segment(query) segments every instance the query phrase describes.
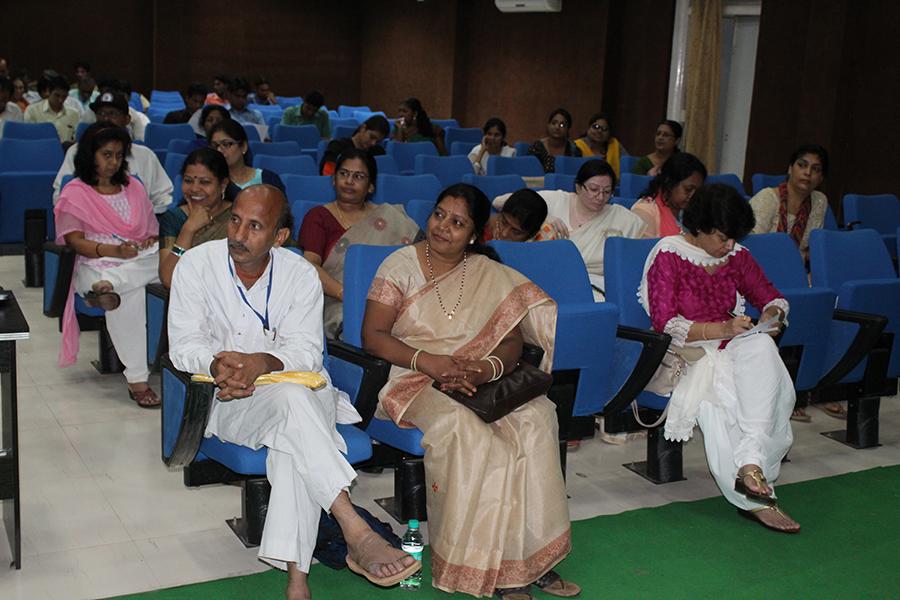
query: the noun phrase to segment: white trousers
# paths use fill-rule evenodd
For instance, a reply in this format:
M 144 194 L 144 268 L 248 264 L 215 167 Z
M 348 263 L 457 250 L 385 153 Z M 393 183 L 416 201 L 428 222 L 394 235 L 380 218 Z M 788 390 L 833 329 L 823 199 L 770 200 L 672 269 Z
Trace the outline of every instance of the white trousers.
M 257 449 L 263 446 L 268 447 L 267 476 L 272 488 L 258 557 L 277 568 L 286 569 L 285 562 L 295 562 L 299 571 L 308 572 L 315 546 L 321 509 L 328 512 L 340 492 L 349 488 L 356 474 L 341 452 L 345 445 L 336 428 L 336 390 L 330 387 L 314 392 L 303 386 L 283 383 L 261 386 L 250 397 L 226 402 L 215 401 L 206 431 L 207 436 L 215 435 L 223 440 Z
M 724 351 L 731 362 L 731 375 L 717 372 L 711 395 L 701 401 L 697 421 L 703 433 L 708 466 L 718 486 L 727 500 L 739 508 L 749 510 L 764 506 L 733 490 L 738 470 L 746 464 L 759 464 L 774 493 L 773 482 L 778 479 L 782 459 L 790 448 L 793 438 L 789 419 L 796 399 L 793 384 L 772 338 L 764 333 L 730 342 Z
M 74 288 L 76 293 L 83 295 L 92 289 L 93 284 L 102 280 L 111 282 L 114 290 L 121 298 L 120 306 L 114 310 L 106 312 L 105 316 L 107 329 L 119 358 L 125 367 L 124 374 L 128 383 L 144 382 L 148 381 L 150 372 L 147 358 L 145 285 L 158 281 L 158 254 L 154 254 L 126 262 L 114 267 L 99 269 L 82 263 L 77 266 L 74 276 Z

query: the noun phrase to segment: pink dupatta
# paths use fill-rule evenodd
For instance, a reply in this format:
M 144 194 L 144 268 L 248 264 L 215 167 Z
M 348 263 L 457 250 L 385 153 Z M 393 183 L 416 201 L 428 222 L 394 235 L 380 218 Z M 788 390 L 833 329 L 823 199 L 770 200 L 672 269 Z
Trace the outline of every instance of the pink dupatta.
M 659 227 L 658 238 L 681 234 L 681 227 L 675 218 L 671 210 L 666 204 L 661 190 L 655 197 L 654 200 L 659 209 Z
M 144 187 L 137 179 L 130 177 L 124 189 L 131 211 L 131 223 L 126 223 L 116 211 L 89 185 L 76 178 L 64 187 L 54 210 L 57 234 L 55 243 L 65 245 L 65 235 L 77 230 L 87 234 L 115 234 L 130 240 L 141 240 L 158 235 L 159 225 Z M 75 363 L 79 347 L 79 329 L 74 308 L 74 284 L 75 278 L 73 274 L 63 315 L 62 341 L 58 358 L 58 366 L 65 367 Z M 81 257 L 76 257 L 75 270 L 82 261 Z

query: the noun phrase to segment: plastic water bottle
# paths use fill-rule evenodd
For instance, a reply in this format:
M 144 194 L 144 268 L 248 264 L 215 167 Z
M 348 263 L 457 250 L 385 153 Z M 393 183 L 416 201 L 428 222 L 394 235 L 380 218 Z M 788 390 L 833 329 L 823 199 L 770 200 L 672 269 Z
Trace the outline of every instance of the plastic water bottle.
M 417 560 L 421 561 L 422 557 L 424 544 L 422 536 L 419 530 L 419 521 L 415 519 L 411 519 L 408 524 L 408 528 L 403 537 L 401 544 L 402 550 L 406 552 Z M 422 577 L 422 571 L 420 568 L 417 572 L 404 579 L 400 583 L 400 588 L 405 590 L 416 591 L 420 588 Z

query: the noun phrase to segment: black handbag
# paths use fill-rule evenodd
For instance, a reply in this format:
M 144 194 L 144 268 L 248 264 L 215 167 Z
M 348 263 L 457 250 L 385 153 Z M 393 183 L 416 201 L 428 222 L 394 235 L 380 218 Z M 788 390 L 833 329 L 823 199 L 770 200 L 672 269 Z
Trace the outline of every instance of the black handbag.
M 520 361 L 513 370 L 497 381 L 485 383 L 477 387 L 476 393 L 471 396 L 458 391 L 441 391 L 445 394 L 471 410 L 486 423 L 494 422 L 535 398 L 546 394 L 553 382 L 552 376 L 536 367 L 544 356 L 541 347 L 525 344 Z M 440 383 L 435 380 L 433 387 L 440 390 Z

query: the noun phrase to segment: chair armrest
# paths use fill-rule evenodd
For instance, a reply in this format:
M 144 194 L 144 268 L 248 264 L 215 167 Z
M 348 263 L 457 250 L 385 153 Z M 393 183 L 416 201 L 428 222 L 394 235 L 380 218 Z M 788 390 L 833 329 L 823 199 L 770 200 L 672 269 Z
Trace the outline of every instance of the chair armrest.
M 161 360 L 162 384 L 162 460 L 170 468 L 185 467 L 193 461 L 202 443 L 212 404 L 215 388 L 211 383 L 191 382 L 191 374 L 176 369 L 166 353 Z
M 67 246 L 53 243 L 48 241 L 43 244 L 43 251 L 59 255 L 59 262 L 56 279 L 53 284 L 52 298 L 44 314 L 52 318 L 61 317 L 67 300 L 76 257 L 74 250 Z
M 671 337 L 667 334 L 620 325 L 617 329 L 617 338 L 637 342 L 642 345 L 641 352 L 630 374 L 617 393 L 604 409 L 605 413 L 613 414 L 623 411 L 644 389 L 658 368 L 671 342 Z
M 367 428 L 374 415 L 378 402 L 378 394 L 387 382 L 391 366 L 388 362 L 369 354 L 357 347 L 341 341 L 328 339 L 327 344 L 328 353 L 331 357 L 360 366 L 363 370 L 362 380 L 359 385 L 355 406 L 363 420 L 356 425 L 363 430 Z
M 853 339 L 841 358 L 819 382 L 817 386 L 826 386 L 839 382 L 859 364 L 877 344 L 889 319 L 883 316 L 841 309 L 835 309 L 833 315 L 835 321 L 855 324 L 859 327 Z

